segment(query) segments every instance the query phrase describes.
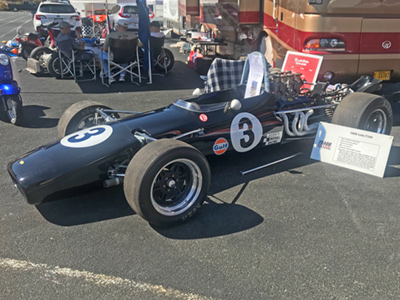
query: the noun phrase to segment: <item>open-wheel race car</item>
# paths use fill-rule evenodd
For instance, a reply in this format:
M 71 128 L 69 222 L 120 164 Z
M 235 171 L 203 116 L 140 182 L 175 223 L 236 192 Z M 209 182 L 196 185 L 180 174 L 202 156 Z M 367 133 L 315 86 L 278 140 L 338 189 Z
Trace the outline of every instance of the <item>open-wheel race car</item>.
M 326 83 L 317 83 L 312 90 L 303 89 L 298 74 L 280 72 L 271 74 L 267 73 L 267 64 L 260 52 L 251 53 L 243 67 L 243 73 L 237 86 L 217 91 L 208 89 L 205 93 L 184 100 L 180 99 L 166 107 L 146 112 L 118 111 L 92 101 L 77 102 L 66 110 L 60 119 L 58 126 L 59 141 L 36 149 L 8 164 L 8 171 L 14 183 L 28 203 L 35 204 L 76 194 L 82 193 L 86 187 L 101 186 L 108 187 L 123 184 L 126 199 L 134 211 L 150 223 L 156 225 L 168 225 L 188 219 L 197 211 L 207 196 L 211 175 L 207 155 L 221 156 L 230 151 L 247 152 L 257 147 L 262 147 L 280 143 L 285 140 L 294 139 L 315 135 L 319 122 L 324 121 L 385 134 L 390 134 L 393 116 L 390 103 L 384 97 L 355 90 L 370 91 L 376 89 L 380 82 L 364 77 L 349 86 L 330 86 Z M 253 72 L 254 62 L 263 66 L 264 73 Z M 213 78 L 218 73 L 214 68 Z

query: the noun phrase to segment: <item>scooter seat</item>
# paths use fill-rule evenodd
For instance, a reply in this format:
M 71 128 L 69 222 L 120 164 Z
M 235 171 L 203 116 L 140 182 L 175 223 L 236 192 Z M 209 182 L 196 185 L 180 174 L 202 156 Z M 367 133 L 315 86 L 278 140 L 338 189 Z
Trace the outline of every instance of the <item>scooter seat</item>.
M 29 33 L 28 38 L 31 39 L 36 39 L 40 38 L 40 34 L 38 33 Z

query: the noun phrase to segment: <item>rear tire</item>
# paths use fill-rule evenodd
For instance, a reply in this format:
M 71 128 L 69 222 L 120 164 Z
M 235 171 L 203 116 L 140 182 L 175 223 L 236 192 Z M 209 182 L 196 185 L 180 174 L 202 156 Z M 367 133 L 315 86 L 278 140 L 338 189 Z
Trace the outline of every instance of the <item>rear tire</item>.
M 343 99 L 336 109 L 332 118 L 332 123 L 339 125 L 356 128 L 373 132 L 384 134 L 390 134 L 393 121 L 393 115 L 391 106 L 388 100 L 380 96 L 366 93 L 353 93 L 343 98 Z
M 22 99 L 21 99 L 20 95 L 5 95 L 6 111 L 5 111 L 7 118 L 11 124 L 17 125 L 21 125 L 23 117 Z
M 127 201 L 135 212 L 151 224 L 158 226 L 163 226 L 170 225 L 184 221 L 191 217 L 199 209 L 205 198 L 210 184 L 210 170 L 208 162 L 202 153 L 198 150 L 190 145 L 180 141 L 174 140 L 163 139 L 152 142 L 144 147 L 136 153 L 129 164 L 125 174 L 124 185 L 124 191 Z
M 65 136 L 77 131 L 94 126 L 104 124 L 106 123 L 105 119 L 100 114 L 96 120 L 97 108 L 108 109 L 112 109 L 109 107 L 101 104 L 90 100 L 78 102 L 68 108 L 62 115 L 57 126 L 58 138 L 62 138 Z M 114 118 L 119 118 L 119 114 L 110 114 Z

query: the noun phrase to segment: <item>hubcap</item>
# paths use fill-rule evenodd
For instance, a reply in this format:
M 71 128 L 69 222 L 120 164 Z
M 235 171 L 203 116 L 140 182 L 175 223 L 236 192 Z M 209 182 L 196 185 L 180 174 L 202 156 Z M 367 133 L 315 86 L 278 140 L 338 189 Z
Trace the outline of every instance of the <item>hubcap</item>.
M 378 109 L 374 111 L 373 111 L 367 119 L 366 122 L 365 130 L 378 133 L 385 133 L 387 126 L 387 118 L 385 113 L 382 109 Z
M 165 165 L 156 175 L 151 186 L 151 201 L 155 209 L 161 214 L 167 216 L 171 216 L 178 215 L 188 210 L 196 201 L 201 191 L 203 180 L 200 168 L 197 164 L 190 160 L 186 159 L 177 159 Z

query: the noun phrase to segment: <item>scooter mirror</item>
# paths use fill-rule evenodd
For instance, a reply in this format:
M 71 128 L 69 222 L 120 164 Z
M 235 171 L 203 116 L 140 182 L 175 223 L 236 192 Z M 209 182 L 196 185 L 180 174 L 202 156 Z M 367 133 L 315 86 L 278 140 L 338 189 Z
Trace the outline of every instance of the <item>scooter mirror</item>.
M 17 32 L 18 35 L 22 35 L 26 32 L 25 31 L 23 27 L 18 27 L 16 32 Z

